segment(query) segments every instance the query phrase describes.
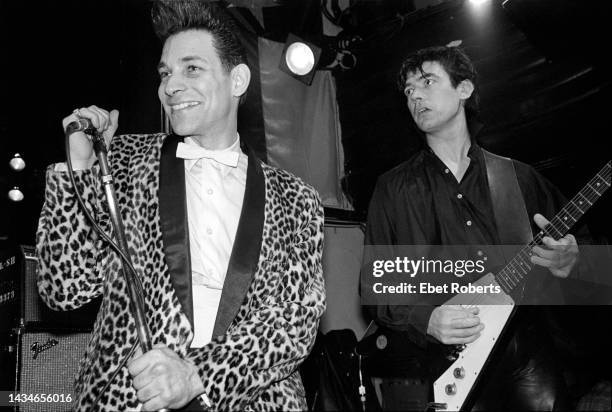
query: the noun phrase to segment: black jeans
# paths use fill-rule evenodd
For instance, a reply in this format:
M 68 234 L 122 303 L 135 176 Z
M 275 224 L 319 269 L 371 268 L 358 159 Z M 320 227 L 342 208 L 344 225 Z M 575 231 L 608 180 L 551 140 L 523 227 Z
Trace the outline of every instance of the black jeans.
M 484 377 L 485 381 L 483 387 L 472 411 L 559 411 L 572 410 L 571 401 L 551 337 L 537 307 L 531 308 L 519 308 L 524 312 L 517 315 L 511 337 L 498 363 L 494 364 L 490 373 Z

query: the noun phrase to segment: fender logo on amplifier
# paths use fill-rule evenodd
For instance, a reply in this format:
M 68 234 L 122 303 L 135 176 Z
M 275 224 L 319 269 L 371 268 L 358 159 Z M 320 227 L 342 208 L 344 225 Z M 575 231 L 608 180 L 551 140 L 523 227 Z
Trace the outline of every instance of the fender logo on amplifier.
M 41 353 L 59 344 L 58 340 L 53 339 L 49 338 L 46 343 L 42 344 L 38 343 L 40 342 L 35 342 L 31 344 L 30 349 L 32 353 L 33 351 L 32 359 L 36 359 L 40 353 Z

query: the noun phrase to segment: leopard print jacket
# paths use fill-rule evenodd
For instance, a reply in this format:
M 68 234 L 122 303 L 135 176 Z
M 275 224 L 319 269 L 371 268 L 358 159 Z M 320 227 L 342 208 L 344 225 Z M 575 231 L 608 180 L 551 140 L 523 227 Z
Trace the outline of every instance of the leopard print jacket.
M 261 163 L 265 181 L 265 205 L 262 241 L 257 267 L 243 302 L 225 334 L 216 337 L 202 348 L 189 348 L 194 333 L 171 284 L 163 249 L 158 200 L 160 153 L 166 134 L 125 135 L 112 139 L 109 160 L 114 177 L 116 194 L 133 263 L 144 287 L 146 316 L 154 345 L 163 344 L 196 365 L 214 410 L 306 410 L 305 393 L 297 368 L 308 354 L 314 343 L 319 320 L 325 309 L 325 296 L 321 258 L 323 243 L 323 211 L 317 191 L 289 173 Z M 125 283 L 120 273 L 121 263 L 115 252 L 111 251 L 80 210 L 67 172 L 55 172 L 51 166 L 48 170 L 44 205 L 40 216 L 37 239 L 39 293 L 48 306 L 56 310 L 73 310 L 102 295 L 102 302 L 86 352 L 81 360 L 75 384 L 75 410 L 131 410 L 140 407 L 127 369 L 124 365 L 109 384 L 110 378 L 136 343 L 136 332 L 128 306 Z M 108 211 L 103 204 L 104 195 L 96 164 L 91 170 L 75 171 L 77 187 L 93 217 L 108 234 L 112 231 Z

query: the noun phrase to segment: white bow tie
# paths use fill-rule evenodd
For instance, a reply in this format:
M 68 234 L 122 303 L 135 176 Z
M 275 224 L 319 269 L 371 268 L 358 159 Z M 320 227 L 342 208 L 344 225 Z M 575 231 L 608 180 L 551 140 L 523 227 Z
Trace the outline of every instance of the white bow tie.
M 177 158 L 181 158 L 189 160 L 194 160 L 204 158 L 213 160 L 221 164 L 231 167 L 237 167 L 240 153 L 233 151 L 213 151 L 198 146 L 186 144 L 179 141 L 177 148 L 176 155 Z

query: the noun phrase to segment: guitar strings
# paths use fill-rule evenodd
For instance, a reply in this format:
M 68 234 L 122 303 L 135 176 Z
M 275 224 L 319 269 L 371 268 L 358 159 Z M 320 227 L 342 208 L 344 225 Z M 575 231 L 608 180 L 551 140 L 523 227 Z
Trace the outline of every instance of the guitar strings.
M 533 266 L 530 261 L 531 254 L 531 249 L 535 246 L 541 244 L 544 236 L 549 236 L 555 238 L 562 237 L 579 219 L 605 192 L 611 186 L 610 179 L 612 172 L 611 162 L 608 162 L 578 193 L 548 224 L 544 229 L 540 231 L 528 245 L 524 246 L 514 258 L 495 276 L 505 293 L 509 293 L 522 282 L 524 276 L 530 271 Z M 567 219 L 568 215 L 573 220 L 568 227 L 563 221 L 562 216 Z M 580 197 L 586 200 L 587 204 L 582 210 L 578 205 L 583 203 Z M 549 231 L 553 228 L 559 235 L 556 237 Z M 558 228 L 560 222 L 566 228 L 559 230 Z

